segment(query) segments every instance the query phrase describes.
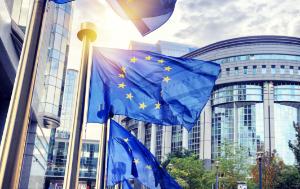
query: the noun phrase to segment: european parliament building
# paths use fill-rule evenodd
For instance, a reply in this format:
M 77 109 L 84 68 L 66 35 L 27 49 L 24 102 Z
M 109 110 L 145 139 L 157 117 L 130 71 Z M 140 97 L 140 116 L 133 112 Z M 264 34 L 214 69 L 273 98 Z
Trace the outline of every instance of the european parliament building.
M 294 163 L 294 156 L 288 146 L 288 140 L 295 140 L 295 131 L 293 127 L 293 122 L 300 122 L 300 38 L 280 36 L 253 36 L 251 37 L 242 37 L 218 42 L 198 49 L 183 56 L 186 57 L 213 61 L 221 64 L 222 71 L 220 75 L 210 99 L 202 112 L 200 117 L 193 129 L 189 132 L 180 126 L 162 127 L 125 118 L 122 123 L 133 132 L 151 151 L 158 159 L 163 160 L 168 153 L 184 149 L 189 149 L 195 153 L 209 165 L 216 157 L 220 155 L 220 146 L 226 141 L 245 148 L 250 158 L 256 158 L 256 152 L 262 150 L 270 152 L 276 151 L 279 157 L 283 159 L 285 163 L 290 164 Z M 137 49 L 142 49 L 143 45 L 131 45 Z M 145 45 L 145 50 L 150 49 Z

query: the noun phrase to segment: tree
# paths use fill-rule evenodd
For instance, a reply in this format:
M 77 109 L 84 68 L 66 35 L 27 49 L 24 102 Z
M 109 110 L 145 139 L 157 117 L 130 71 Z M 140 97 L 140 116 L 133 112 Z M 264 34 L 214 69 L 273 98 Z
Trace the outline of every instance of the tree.
M 194 189 L 211 188 L 211 187 L 214 182 L 215 174 L 216 173 L 210 170 L 207 170 L 204 168 L 203 161 L 199 159 L 199 157 L 188 150 L 183 150 L 181 151 L 177 151 L 172 153 L 168 155 L 167 159 L 163 162 L 162 161 L 162 166 L 166 168 L 172 177 L 176 179 L 176 180 L 183 188 L 190 189 Z
M 280 172 L 277 179 L 277 183 L 275 187 L 277 189 L 299 189 L 300 187 L 300 174 L 297 169 L 296 167 L 292 166 L 284 166 L 284 167 Z
M 297 123 L 294 123 L 294 127 L 296 132 L 296 142 L 295 140 L 294 145 L 290 140 L 289 143 L 289 147 L 293 152 L 295 156 L 296 159 L 298 172 L 300 173 L 300 123 L 296 124 Z
M 239 147 L 233 144 L 231 144 L 226 142 L 221 146 L 220 153 L 220 157 L 216 158 L 219 163 L 219 167 L 218 171 L 220 176 L 219 181 L 220 182 L 219 186 L 223 188 L 229 189 L 233 188 L 235 189 L 237 186 L 237 182 L 240 181 L 247 181 L 247 177 L 249 176 L 250 167 L 249 156 L 248 157 L 247 152 L 243 147 Z
M 262 169 L 262 180 L 263 188 L 275 188 L 276 185 L 277 187 L 279 176 L 281 171 L 284 167 L 284 165 L 283 161 L 279 158 L 277 156 L 276 152 L 274 152 L 271 154 L 268 152 L 264 152 L 261 157 Z M 258 184 L 259 182 L 259 160 L 257 160 L 256 165 L 252 167 L 251 172 L 252 177 L 255 183 Z
M 183 188 L 192 189 L 210 188 L 212 183 L 214 182 L 214 178 L 213 174 L 209 171 L 205 170 L 203 163 L 197 156 L 193 155 L 192 156 L 184 157 L 172 157 L 170 160 L 169 164 L 167 165 L 167 169 L 171 176 L 175 178 L 177 181 Z

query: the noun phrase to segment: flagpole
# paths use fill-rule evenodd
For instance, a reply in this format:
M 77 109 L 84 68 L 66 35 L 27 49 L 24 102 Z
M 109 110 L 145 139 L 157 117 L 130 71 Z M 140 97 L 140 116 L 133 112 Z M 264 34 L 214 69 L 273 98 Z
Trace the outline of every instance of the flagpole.
M 83 42 L 81 62 L 78 81 L 77 85 L 78 89 L 76 96 L 76 103 L 75 108 L 74 121 L 70 137 L 66 167 L 63 188 L 66 189 L 74 189 L 78 187 L 78 181 L 80 166 L 80 155 L 82 143 L 82 129 L 84 117 L 85 113 L 83 112 L 88 108 L 84 108 L 86 104 L 85 103 L 85 97 L 88 92 L 86 87 L 88 82 L 88 67 L 90 61 L 91 43 L 95 41 L 97 37 L 96 28 L 93 23 L 86 22 L 81 24 L 81 28 L 77 35 L 78 39 Z
M 27 27 L 26 34 L 18 67 L 16 75 L 5 125 L 0 150 L 0 188 L 18 189 L 20 178 L 27 133 L 30 115 L 30 110 L 34 86 L 37 69 L 37 57 L 39 49 L 40 39 L 46 6 L 46 0 L 35 0 L 33 3 L 30 21 Z
M 98 163 L 97 170 L 96 185 L 96 189 L 105 189 L 106 187 L 106 169 L 107 161 L 106 163 L 107 158 L 106 154 L 107 148 L 107 143 L 109 134 L 110 120 L 110 119 L 106 122 L 108 123 L 103 124 L 101 132 L 100 142 L 99 149 Z

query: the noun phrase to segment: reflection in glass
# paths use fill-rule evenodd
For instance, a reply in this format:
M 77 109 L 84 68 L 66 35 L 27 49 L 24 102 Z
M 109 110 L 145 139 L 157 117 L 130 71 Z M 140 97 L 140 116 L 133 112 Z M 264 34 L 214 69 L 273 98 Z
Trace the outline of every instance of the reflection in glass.
M 295 163 L 295 158 L 293 152 L 289 149 L 288 144 L 289 140 L 293 141 L 296 139 L 295 134 L 296 134 L 293 126 L 293 122 L 297 122 L 300 121 L 300 111 L 299 107 L 297 108 L 287 105 L 275 103 L 274 110 L 275 140 L 275 148 L 276 152 L 280 155 L 278 156 L 283 159 L 286 164 L 291 164 Z

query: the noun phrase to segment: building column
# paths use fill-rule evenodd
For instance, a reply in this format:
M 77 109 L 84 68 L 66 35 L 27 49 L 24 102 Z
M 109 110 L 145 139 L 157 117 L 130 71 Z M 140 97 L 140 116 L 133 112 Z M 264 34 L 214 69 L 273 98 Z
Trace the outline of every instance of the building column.
M 275 148 L 275 137 L 274 118 L 274 86 L 272 82 L 264 82 L 263 87 L 263 94 L 264 118 L 264 135 L 265 151 L 272 152 Z
M 182 149 L 184 149 L 188 150 L 190 148 L 188 147 L 189 135 L 188 130 L 184 127 L 182 129 Z
M 156 149 L 156 138 L 157 126 L 154 124 L 152 124 L 151 127 L 151 137 L 150 146 L 150 150 L 153 155 L 155 155 Z
M 211 142 L 212 142 L 211 139 L 212 133 L 211 135 L 212 129 L 212 109 L 210 100 L 209 100 L 203 110 L 200 116 L 200 148 L 199 153 L 200 151 L 199 158 L 202 159 L 204 162 L 204 166 L 208 168 L 211 164 L 211 147 L 212 149 Z
M 143 144 L 145 143 L 145 124 L 141 121 L 139 121 L 138 124 L 138 135 L 137 133 L 138 136 L 137 137 L 139 141 Z
M 28 128 L 26 142 L 26 146 L 25 150 L 23 163 L 21 175 L 20 184 L 20 189 L 25 189 L 29 187 L 29 183 L 31 174 L 30 175 L 31 171 L 33 158 L 35 158 L 33 155 L 33 153 L 35 146 L 36 132 L 38 125 L 37 123 L 31 123 Z
M 161 158 L 163 162 L 167 157 L 167 155 L 171 153 L 171 148 L 172 132 L 172 126 L 165 126 L 163 127 L 162 140 L 162 158 Z
M 238 146 L 239 144 L 239 116 L 238 107 L 236 102 L 233 103 L 233 107 L 234 121 L 233 119 L 234 125 L 233 124 L 234 128 L 234 137 L 233 141 L 235 146 Z

